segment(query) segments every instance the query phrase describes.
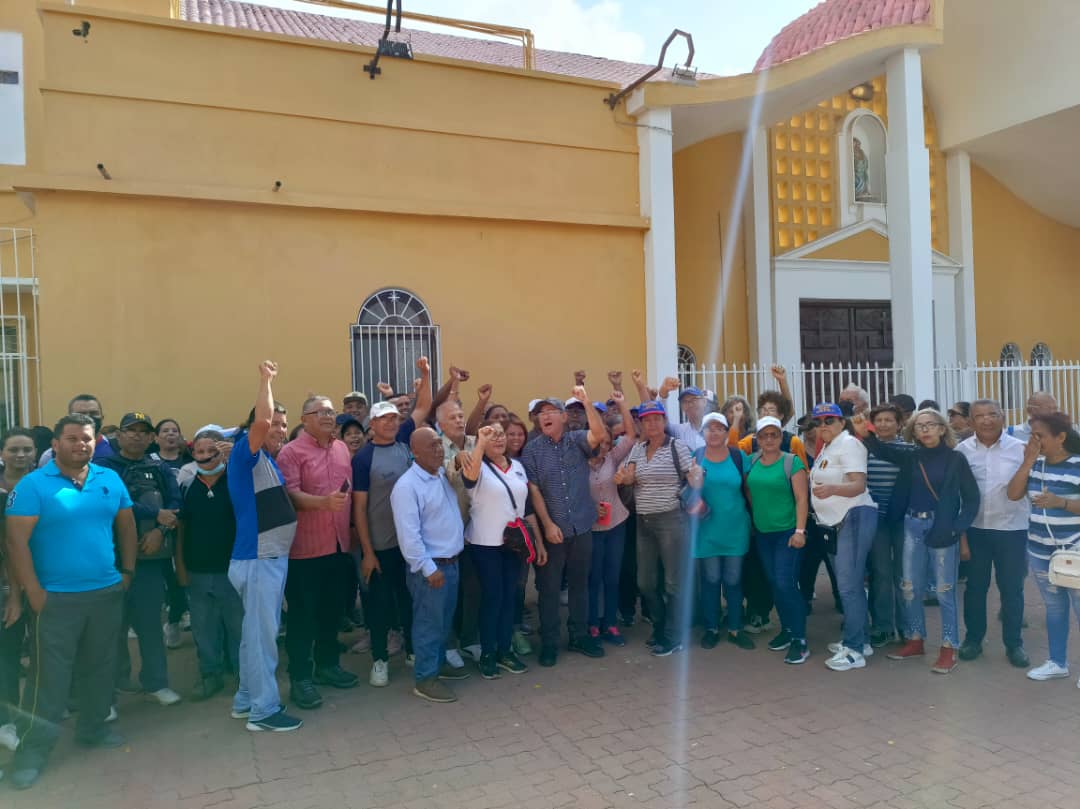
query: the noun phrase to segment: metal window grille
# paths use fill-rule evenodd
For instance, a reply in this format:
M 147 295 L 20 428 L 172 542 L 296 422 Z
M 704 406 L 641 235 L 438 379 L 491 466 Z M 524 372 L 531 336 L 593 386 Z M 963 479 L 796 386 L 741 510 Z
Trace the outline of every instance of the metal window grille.
M 0 432 L 18 425 L 28 426 L 41 420 L 41 408 L 39 375 L 37 298 L 38 289 L 34 263 L 33 231 L 25 228 L 0 228 Z
M 680 382 L 684 387 L 693 384 L 684 377 L 681 369 L 689 367 L 692 368 L 697 365 L 697 360 L 695 352 L 688 346 L 682 343 L 678 344 L 677 359 L 677 364 L 680 369 Z
M 377 292 L 366 300 L 360 311 L 357 324 L 352 327 L 353 384 L 356 389 L 367 393 L 374 401 L 378 401 L 377 383 L 388 382 L 396 393 L 411 393 L 417 376 L 416 361 L 422 356 L 427 356 L 431 364 L 433 380 L 438 380 L 441 361 L 440 328 L 432 323 L 429 310 L 420 298 L 412 293 L 398 288 L 387 288 Z

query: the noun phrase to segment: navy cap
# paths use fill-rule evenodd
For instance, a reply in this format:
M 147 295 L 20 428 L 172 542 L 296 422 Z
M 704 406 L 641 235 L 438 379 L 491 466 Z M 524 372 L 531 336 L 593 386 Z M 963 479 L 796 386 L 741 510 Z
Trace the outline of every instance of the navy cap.
M 688 396 L 699 397 L 704 397 L 705 395 L 703 391 L 699 388 L 694 386 L 689 386 L 682 389 L 679 395 L 679 401 Z
M 844 418 L 844 414 L 837 404 L 830 402 L 823 402 L 815 405 L 812 412 L 812 417 L 816 419 L 821 417 L 832 416 L 839 418 Z

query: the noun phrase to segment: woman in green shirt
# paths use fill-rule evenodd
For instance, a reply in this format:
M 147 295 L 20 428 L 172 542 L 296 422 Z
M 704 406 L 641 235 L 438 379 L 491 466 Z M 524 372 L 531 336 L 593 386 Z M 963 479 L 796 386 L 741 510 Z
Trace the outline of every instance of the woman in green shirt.
M 694 534 L 693 552 L 701 571 L 702 583 L 701 599 L 704 614 L 705 632 L 700 643 L 704 649 L 714 648 L 720 640 L 719 625 L 721 586 L 727 602 L 727 641 L 745 649 L 754 649 L 754 642 L 742 629 L 742 566 L 749 544 L 750 522 L 743 490 L 743 471 L 747 463 L 740 449 L 728 447 L 728 425 L 726 417 L 719 413 L 710 413 L 703 418 L 702 431 L 706 446 L 695 453 L 695 464 L 688 479 L 692 487 L 699 490 L 707 513 L 697 522 Z
M 782 626 L 781 632 L 768 643 L 769 649 L 776 651 L 787 650 L 785 663 L 800 664 L 810 656 L 805 639 L 806 607 L 797 586 L 808 511 L 808 485 L 806 468 L 799 457 L 781 451 L 782 427 L 778 419 L 764 416 L 757 423 L 757 438 L 760 452 L 750 457 L 746 479 L 754 526 L 757 532 L 757 549 L 771 586 Z

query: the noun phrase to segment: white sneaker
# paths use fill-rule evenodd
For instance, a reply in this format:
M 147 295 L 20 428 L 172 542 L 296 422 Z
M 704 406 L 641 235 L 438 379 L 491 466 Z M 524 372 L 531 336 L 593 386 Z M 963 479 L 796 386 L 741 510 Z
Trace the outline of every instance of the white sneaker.
M 115 705 L 111 706 L 108 714 L 104 721 L 108 723 L 114 722 L 118 720 L 118 714 L 117 709 Z
M 1067 667 L 1063 667 L 1048 659 L 1045 663 L 1038 667 L 1032 669 L 1027 673 L 1027 677 L 1032 680 L 1039 681 L 1044 681 L 1054 679 L 1065 678 L 1069 676 L 1069 671 Z M 1080 681 L 1077 686 L 1080 687 Z
M 4 747 L 13 752 L 16 751 L 19 745 L 19 738 L 14 724 L 10 723 L 0 726 L 0 746 Z
M 845 671 L 853 669 L 862 668 L 866 667 L 866 661 L 863 655 L 840 644 L 839 650 L 830 658 L 825 661 L 825 665 L 832 670 L 837 671 Z
M 181 626 L 177 623 L 167 623 L 163 625 L 164 639 L 165 644 L 168 649 L 174 649 L 179 648 L 182 644 Z
M 837 654 L 843 646 L 842 642 L 829 643 L 827 649 L 834 654 Z M 874 648 L 868 643 L 863 646 L 862 653 L 863 657 L 869 657 L 874 655 Z
M 407 653 L 405 656 L 405 661 L 406 666 L 410 667 L 414 667 L 415 663 L 415 653 Z
M 403 634 L 397 630 L 391 630 L 388 634 L 387 647 L 389 656 L 394 656 L 398 654 L 402 651 L 404 644 Z
M 473 658 L 474 662 L 479 663 L 482 655 L 482 650 L 480 644 L 472 644 L 462 648 L 461 650 Z
M 133 627 L 129 627 L 127 634 L 127 639 L 132 640 L 137 639 L 137 635 Z
M 176 704 L 181 701 L 181 696 L 171 689 L 167 687 L 153 692 L 149 692 L 147 696 L 155 700 L 162 706 L 168 706 Z
M 388 669 L 388 662 L 377 660 L 373 664 L 369 678 L 369 684 L 374 687 L 383 687 L 387 686 L 389 682 Z
M 190 631 L 191 627 L 191 617 L 189 611 L 185 611 L 182 615 L 179 623 L 181 630 L 186 631 Z
M 459 650 L 451 648 L 446 650 L 445 657 L 448 664 L 453 668 L 460 669 L 465 667 L 465 663 Z
M 568 590 L 562 589 L 564 590 L 560 590 L 559 601 L 561 606 L 568 606 L 569 597 L 568 594 Z

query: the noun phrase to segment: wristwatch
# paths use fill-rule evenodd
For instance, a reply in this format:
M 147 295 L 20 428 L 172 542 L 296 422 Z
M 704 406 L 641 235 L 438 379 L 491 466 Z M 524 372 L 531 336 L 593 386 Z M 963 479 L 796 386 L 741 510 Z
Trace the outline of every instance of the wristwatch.
M 804 534 L 804 536 L 806 532 L 805 528 L 796 528 L 795 530 L 794 528 L 794 533 Z

